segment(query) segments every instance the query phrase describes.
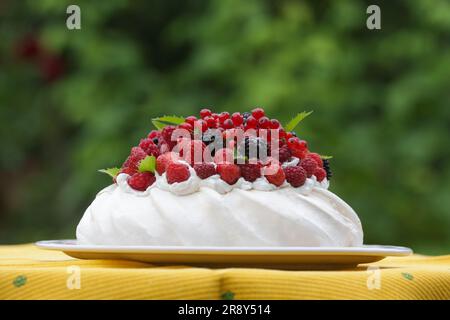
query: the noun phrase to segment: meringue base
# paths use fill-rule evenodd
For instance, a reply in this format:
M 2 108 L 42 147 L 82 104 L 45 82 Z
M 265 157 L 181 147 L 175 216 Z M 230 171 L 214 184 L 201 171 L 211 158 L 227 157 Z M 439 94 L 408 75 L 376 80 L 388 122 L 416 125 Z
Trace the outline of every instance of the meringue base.
M 363 242 L 363 233 L 361 223 L 357 215 L 349 205 L 326 189 L 315 187 L 306 195 L 297 192 L 295 188 L 289 187 L 271 191 L 234 189 L 224 194 L 207 187 L 200 187 L 198 191 L 188 195 L 180 196 L 159 188 L 150 188 L 143 196 L 125 191 L 117 185 L 111 185 L 100 192 L 86 211 L 77 228 L 76 234 L 79 244 L 116 245 L 194 246 L 272 246 L 335 247 L 361 246 Z

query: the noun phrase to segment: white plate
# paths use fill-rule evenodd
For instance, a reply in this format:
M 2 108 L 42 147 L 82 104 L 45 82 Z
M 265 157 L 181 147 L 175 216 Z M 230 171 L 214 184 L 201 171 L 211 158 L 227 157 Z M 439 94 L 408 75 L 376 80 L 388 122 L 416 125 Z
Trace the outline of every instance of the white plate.
M 215 267 L 235 267 L 244 266 L 248 267 L 303 268 L 324 269 L 350 267 L 363 263 L 375 262 L 389 256 L 406 256 L 412 254 L 412 250 L 405 247 L 373 245 L 365 245 L 361 247 L 213 247 L 161 246 L 125 246 L 103 245 L 78 245 L 76 240 L 50 240 L 37 242 L 36 246 L 45 249 L 62 251 L 72 257 L 83 259 L 116 259 L 140 261 L 155 264 L 179 264 Z

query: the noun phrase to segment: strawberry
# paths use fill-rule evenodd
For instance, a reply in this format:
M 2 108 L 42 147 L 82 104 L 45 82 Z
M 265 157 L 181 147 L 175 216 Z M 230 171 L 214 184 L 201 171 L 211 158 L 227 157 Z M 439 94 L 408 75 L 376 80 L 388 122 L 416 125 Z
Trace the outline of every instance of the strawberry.
M 222 180 L 223 180 L 229 184 L 232 185 L 236 183 L 240 177 L 240 170 L 239 166 L 234 164 L 228 163 L 224 163 L 222 164 L 218 164 L 217 167 L 217 172 L 220 176 Z

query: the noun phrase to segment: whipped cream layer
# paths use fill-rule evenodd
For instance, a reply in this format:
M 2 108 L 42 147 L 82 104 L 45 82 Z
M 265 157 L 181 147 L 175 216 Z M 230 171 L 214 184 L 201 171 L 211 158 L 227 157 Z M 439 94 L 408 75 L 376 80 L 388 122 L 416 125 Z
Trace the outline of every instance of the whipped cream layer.
M 144 192 L 138 192 L 130 188 L 126 182 L 128 176 L 120 174 L 117 180 L 118 184 L 112 185 L 101 191 L 85 213 L 77 228 L 77 239 L 82 244 L 184 246 L 361 246 L 363 241 L 363 232 L 359 218 L 349 205 L 328 190 L 328 181 L 320 183 L 310 178 L 301 189 L 286 185 L 277 188 L 271 185 L 263 177 L 252 183 L 240 179 L 234 186 L 229 186 L 216 175 L 202 181 L 197 176 L 191 176 L 190 180 L 179 184 L 166 185 L 164 175 L 158 178 L 156 183 Z

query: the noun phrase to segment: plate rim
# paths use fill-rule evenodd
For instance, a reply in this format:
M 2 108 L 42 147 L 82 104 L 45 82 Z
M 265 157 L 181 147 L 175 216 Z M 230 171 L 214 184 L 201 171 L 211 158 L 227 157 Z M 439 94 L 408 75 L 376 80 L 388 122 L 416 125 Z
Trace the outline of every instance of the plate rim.
M 152 254 L 207 254 L 212 255 L 216 254 L 223 255 L 287 255 L 353 255 L 388 256 L 408 256 L 413 254 L 413 250 L 409 247 L 386 245 L 364 245 L 361 247 L 297 247 L 293 246 L 279 247 L 269 247 L 265 246 L 257 247 L 242 246 L 238 247 L 226 246 L 132 246 L 110 245 L 87 245 L 72 243 L 69 242 L 76 242 L 76 239 L 63 239 L 59 240 L 43 240 L 35 242 L 34 245 L 40 248 L 50 250 L 57 250 L 67 252 L 115 253 Z

